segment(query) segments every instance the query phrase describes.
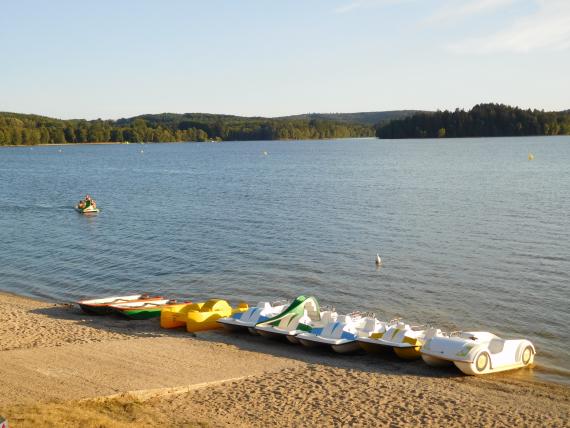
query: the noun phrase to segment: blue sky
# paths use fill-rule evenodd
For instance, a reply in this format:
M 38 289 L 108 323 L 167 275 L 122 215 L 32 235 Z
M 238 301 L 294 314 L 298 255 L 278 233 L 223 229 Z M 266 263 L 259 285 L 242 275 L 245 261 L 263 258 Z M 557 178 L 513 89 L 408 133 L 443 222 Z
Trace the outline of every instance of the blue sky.
M 112 1 L 100 0 L 96 2 L 22 0 L 2 3 L 0 10 L 0 111 L 13 111 L 65 118 L 118 118 L 144 113 L 177 112 L 202 112 L 273 116 L 310 112 L 349 112 L 406 109 L 441 109 L 468 108 L 479 102 L 497 102 L 549 110 L 570 109 L 570 0 L 306 0 Z

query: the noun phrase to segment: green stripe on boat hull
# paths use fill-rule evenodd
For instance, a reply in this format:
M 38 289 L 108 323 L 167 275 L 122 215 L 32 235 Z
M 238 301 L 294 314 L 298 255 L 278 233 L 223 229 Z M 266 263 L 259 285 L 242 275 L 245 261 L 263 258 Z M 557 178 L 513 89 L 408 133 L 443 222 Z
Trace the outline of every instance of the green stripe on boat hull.
M 126 317 L 132 319 L 139 320 L 148 319 L 152 318 L 159 317 L 161 313 L 161 308 L 145 308 L 143 309 L 139 308 L 134 309 L 124 310 L 118 310 L 117 312 Z

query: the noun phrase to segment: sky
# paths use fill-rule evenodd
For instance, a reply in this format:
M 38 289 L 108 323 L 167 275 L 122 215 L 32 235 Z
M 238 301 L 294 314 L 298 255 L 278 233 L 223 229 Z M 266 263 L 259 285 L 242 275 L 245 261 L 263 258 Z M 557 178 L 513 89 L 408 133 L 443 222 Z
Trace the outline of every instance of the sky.
M 570 0 L 181 0 L 65 1 L 0 0 L 0 111 L 40 114 L 59 118 L 114 119 L 146 113 L 177 112 L 203 112 L 258 116 L 275 116 L 314 112 L 351 112 L 414 109 L 426 110 L 468 108 L 478 103 L 491 102 L 548 110 L 570 109 Z

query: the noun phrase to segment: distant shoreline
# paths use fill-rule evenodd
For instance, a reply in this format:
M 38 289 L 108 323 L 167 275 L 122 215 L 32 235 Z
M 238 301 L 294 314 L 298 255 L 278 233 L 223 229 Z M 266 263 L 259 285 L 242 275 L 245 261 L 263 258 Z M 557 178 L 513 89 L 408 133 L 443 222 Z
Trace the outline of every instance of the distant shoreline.
M 17 145 L 12 144 L 10 145 L 0 145 L 0 148 L 5 147 L 46 147 L 55 146 L 53 147 L 76 146 L 103 145 L 127 145 L 176 144 L 216 144 L 232 142 L 232 143 L 247 142 L 268 142 L 283 141 L 287 142 L 302 141 L 312 141 L 345 140 L 380 140 L 376 137 L 372 136 L 370 137 L 353 137 L 331 138 L 307 139 L 287 139 L 265 140 L 232 140 L 210 141 L 179 141 L 157 142 L 131 142 L 127 143 L 123 142 L 96 142 L 74 143 L 35 144 Z
M 211 141 L 179 141 L 157 142 L 131 142 L 127 143 L 121 142 L 97 142 L 75 143 L 65 143 L 22 145 L 0 145 L 0 149 L 4 147 L 16 148 L 51 147 L 79 146 L 100 145 L 140 145 L 183 144 L 212 144 L 229 143 L 252 142 L 273 142 L 320 141 L 360 140 L 394 141 L 423 140 L 435 140 L 439 141 L 460 140 L 498 139 L 510 139 L 514 138 L 518 139 L 555 138 L 561 138 L 570 137 L 570 135 L 523 135 L 521 136 L 494 136 L 458 137 L 434 138 L 422 138 L 418 137 L 402 138 L 357 137 L 328 138 L 312 139 L 286 139 L 264 140 L 233 140 Z

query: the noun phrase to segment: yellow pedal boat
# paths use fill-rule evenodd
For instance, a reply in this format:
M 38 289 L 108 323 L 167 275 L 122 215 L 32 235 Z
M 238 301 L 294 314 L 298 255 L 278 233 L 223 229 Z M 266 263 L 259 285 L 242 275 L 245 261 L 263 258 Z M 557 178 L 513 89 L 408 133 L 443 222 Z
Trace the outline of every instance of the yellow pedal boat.
M 216 299 L 212 299 L 205 302 L 175 305 L 164 309 L 161 312 L 160 323 L 161 327 L 166 329 L 186 326 L 187 332 L 196 332 L 222 328 L 222 325 L 217 322 L 218 319 L 231 316 L 237 313 L 241 313 L 247 311 L 249 307 L 247 303 L 241 302 L 233 309 L 226 300 Z
M 384 350 L 392 350 L 399 357 L 403 359 L 410 360 L 418 359 L 421 355 L 420 350 L 424 343 L 429 339 L 433 337 L 438 337 L 442 335 L 441 330 L 432 327 L 428 328 L 421 326 L 411 326 L 399 320 L 392 320 L 387 328 L 384 332 L 375 332 L 366 337 L 360 337 L 358 340 L 360 347 L 369 352 L 378 352 Z

